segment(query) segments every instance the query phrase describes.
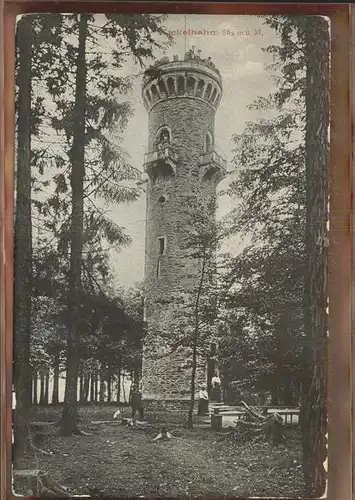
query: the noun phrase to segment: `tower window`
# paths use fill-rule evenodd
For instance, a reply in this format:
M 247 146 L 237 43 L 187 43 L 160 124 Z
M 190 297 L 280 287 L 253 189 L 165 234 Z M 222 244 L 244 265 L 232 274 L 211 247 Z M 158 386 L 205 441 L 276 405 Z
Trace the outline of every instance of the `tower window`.
M 175 89 L 174 82 L 173 78 L 169 77 L 167 80 L 167 84 L 169 93 L 169 95 L 175 94 Z
M 205 135 L 205 152 L 211 152 L 213 148 L 213 137 L 212 133 L 208 131 Z
M 206 100 L 210 100 L 209 99 L 211 95 L 212 90 L 212 86 L 211 83 L 208 83 L 206 91 L 205 98 Z
M 158 141 L 161 143 L 170 143 L 170 133 L 168 129 L 166 128 L 162 128 L 158 136 Z
M 157 268 L 156 273 L 158 279 L 160 277 L 161 267 L 160 259 L 159 258 L 157 264 Z
M 158 82 L 158 87 L 161 94 L 161 95 L 166 97 L 168 95 L 167 90 L 165 84 L 165 83 L 161 78 Z
M 181 95 L 185 93 L 185 80 L 183 76 L 179 76 L 178 79 L 178 94 Z
M 212 343 L 210 347 L 210 356 L 212 357 L 216 356 L 217 352 L 217 345 L 216 343 Z
M 158 240 L 158 247 L 159 255 L 164 255 L 166 250 L 166 238 L 164 237 L 159 237 Z
M 155 101 L 159 99 L 159 95 L 156 87 L 154 84 L 151 86 L 152 100 Z
M 189 95 L 193 95 L 194 94 L 195 80 L 194 78 L 190 77 L 187 80 L 187 91 Z
M 151 102 L 151 95 L 149 90 L 147 90 L 145 94 L 147 102 L 150 104 Z
M 203 80 L 199 80 L 197 87 L 196 94 L 197 97 L 201 97 L 202 95 L 205 84 L 205 81 Z
M 209 102 L 213 103 L 216 97 L 217 93 L 217 89 L 215 88 L 213 91 L 211 98 L 210 97 Z

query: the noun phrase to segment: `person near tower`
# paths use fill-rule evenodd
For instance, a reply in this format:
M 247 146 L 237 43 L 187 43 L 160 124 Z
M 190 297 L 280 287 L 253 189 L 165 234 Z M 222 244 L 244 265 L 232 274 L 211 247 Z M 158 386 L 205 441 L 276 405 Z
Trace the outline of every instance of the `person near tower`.
M 202 384 L 201 383 L 199 392 L 198 411 L 198 415 L 201 416 L 205 415 L 209 413 L 209 402 L 207 388 L 206 384 Z
M 130 398 L 131 407 L 132 411 L 131 417 L 134 421 L 137 410 L 139 413 L 139 417 L 141 421 L 144 419 L 143 405 L 142 402 L 142 396 L 137 385 L 133 385 L 131 393 Z
M 186 52 L 185 56 L 185 60 L 190 60 L 195 58 L 195 46 L 193 45 L 191 49 Z
M 221 381 L 218 375 L 216 374 L 215 373 L 211 380 L 212 388 L 213 400 L 217 401 L 215 402 L 220 402 L 221 400 Z

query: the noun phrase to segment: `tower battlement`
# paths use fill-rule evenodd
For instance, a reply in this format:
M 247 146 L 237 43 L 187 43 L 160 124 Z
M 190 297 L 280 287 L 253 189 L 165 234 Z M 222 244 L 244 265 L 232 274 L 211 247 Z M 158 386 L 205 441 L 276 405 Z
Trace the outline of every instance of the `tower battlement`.
M 154 107 L 156 103 L 169 99 L 184 97 L 188 97 L 193 98 L 207 102 L 210 106 L 216 110 L 220 102 L 222 94 L 222 82 L 219 70 L 216 67 L 210 57 L 202 58 L 199 50 L 197 54 L 191 50 L 186 53 L 182 60 L 176 54 L 171 61 L 168 57 L 164 57 L 156 62 L 146 70 L 143 79 L 142 97 L 145 107 L 149 111 Z

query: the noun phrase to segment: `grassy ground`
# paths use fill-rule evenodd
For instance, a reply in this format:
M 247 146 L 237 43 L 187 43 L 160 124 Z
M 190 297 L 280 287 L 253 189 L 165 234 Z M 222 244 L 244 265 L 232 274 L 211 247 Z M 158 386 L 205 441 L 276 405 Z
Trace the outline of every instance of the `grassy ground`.
M 300 497 L 303 493 L 300 438 L 299 429 L 288 429 L 286 444 L 275 448 L 266 443 L 244 444 L 224 439 L 210 430 L 208 426 L 198 425 L 191 430 L 165 420 L 165 425 L 176 437 L 168 441 L 151 442 L 159 430 L 159 423 L 154 423 L 144 430 L 137 430 L 111 424 L 91 425 L 92 420 L 111 420 L 116 407 L 112 406 L 101 407 L 83 407 L 80 411 L 82 429 L 91 432 L 92 436 L 59 437 L 57 426 L 48 426 L 40 444 L 40 448 L 54 452 L 51 456 L 40 455 L 24 457 L 21 466 L 25 468 L 38 468 L 49 473 L 52 478 L 69 488 L 72 494 L 95 494 L 99 492 L 108 496 L 160 496 L 171 497 L 186 496 L 281 497 Z M 34 410 L 33 421 L 55 421 L 59 419 L 60 409 L 49 408 Z

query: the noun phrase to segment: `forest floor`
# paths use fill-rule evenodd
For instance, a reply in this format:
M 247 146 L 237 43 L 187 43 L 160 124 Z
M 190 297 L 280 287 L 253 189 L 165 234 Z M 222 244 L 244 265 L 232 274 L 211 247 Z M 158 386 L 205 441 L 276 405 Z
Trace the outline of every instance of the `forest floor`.
M 91 424 L 94 420 L 112 420 L 117 406 L 82 406 L 79 411 L 81 428 L 92 435 L 82 436 L 60 437 L 57 425 L 46 426 L 38 446 L 52 455 L 45 455 L 38 453 L 23 458 L 20 468 L 39 469 L 46 472 L 73 494 L 136 497 L 166 497 L 175 498 L 179 496 L 228 497 L 302 497 L 304 487 L 301 460 L 301 435 L 298 427 L 286 429 L 286 443 L 275 448 L 266 443 L 247 444 L 224 438 L 210 429 L 209 425 L 196 425 L 194 429 L 187 429 L 183 425 L 166 421 L 164 425 L 174 436 L 172 440 L 152 442 L 162 424 L 153 423 L 143 430 L 130 428 L 117 424 Z M 60 419 L 60 408 L 47 407 L 33 410 L 32 421 L 55 422 Z M 128 414 L 129 408 L 124 408 L 122 412 Z M 19 494 L 23 492 L 14 490 Z

